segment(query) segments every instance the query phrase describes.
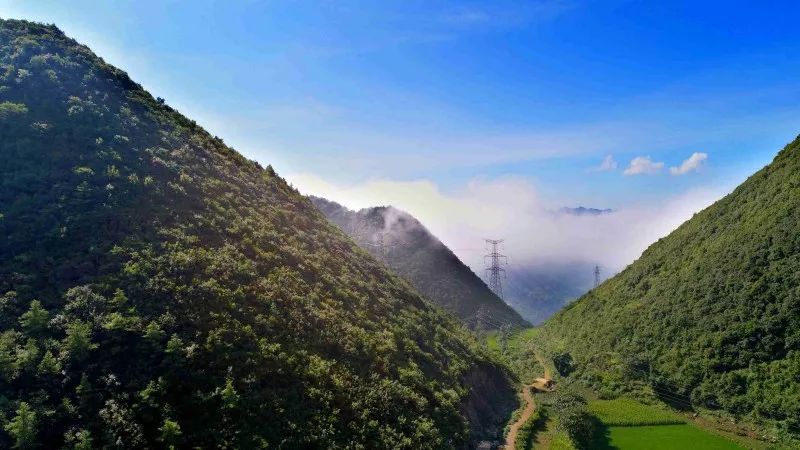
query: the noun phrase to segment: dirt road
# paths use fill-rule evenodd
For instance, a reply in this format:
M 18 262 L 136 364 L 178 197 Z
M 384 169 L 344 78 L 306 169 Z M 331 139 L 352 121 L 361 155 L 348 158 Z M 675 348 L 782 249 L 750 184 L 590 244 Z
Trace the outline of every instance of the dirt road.
M 526 406 L 523 412 L 515 423 L 511 425 L 509 432 L 506 438 L 506 442 L 504 448 L 506 450 L 515 450 L 515 443 L 519 429 L 526 423 L 533 413 L 535 409 L 535 405 L 531 391 L 532 385 L 525 385 L 523 388 L 523 396 Z
M 535 403 L 531 392 L 531 388 L 535 388 L 539 390 L 548 390 L 547 383 L 551 378 L 551 373 L 543 358 L 537 353 L 535 357 L 544 370 L 544 377 L 535 379 L 534 384 L 524 385 L 522 390 L 523 398 L 527 405 L 519 417 L 511 426 L 506 439 L 504 450 L 516 450 L 515 442 L 520 428 L 528 421 L 535 410 Z

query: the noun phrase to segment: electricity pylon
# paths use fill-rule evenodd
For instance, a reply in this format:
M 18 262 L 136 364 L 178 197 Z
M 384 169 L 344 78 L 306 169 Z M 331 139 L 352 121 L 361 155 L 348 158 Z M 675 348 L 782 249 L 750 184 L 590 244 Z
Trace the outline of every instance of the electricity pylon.
M 501 239 L 499 240 L 485 239 L 489 253 L 483 257 L 485 264 L 488 257 L 488 265 L 485 269 L 488 275 L 489 283 L 488 282 L 489 287 L 496 295 L 502 299 L 503 295 L 501 277 L 505 278 L 505 270 L 500 264 L 507 264 L 507 257 L 499 253 L 499 245 L 504 241 Z

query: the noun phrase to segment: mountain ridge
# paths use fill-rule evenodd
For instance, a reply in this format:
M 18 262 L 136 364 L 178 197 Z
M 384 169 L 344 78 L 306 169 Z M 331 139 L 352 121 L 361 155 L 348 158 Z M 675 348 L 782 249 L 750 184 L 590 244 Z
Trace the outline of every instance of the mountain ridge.
M 800 237 L 800 136 L 781 150 L 771 163 L 748 178 L 730 194 L 695 215 L 670 234 L 651 245 L 634 263 L 555 315 L 544 326 L 554 348 L 574 359 L 583 377 L 609 389 L 603 378 L 639 381 L 669 388 L 673 396 L 700 407 L 725 410 L 739 417 L 775 424 L 778 433 L 800 434 L 800 320 Z
M 247 159 L 146 91 L 138 84 L 51 25 L 0 19 L 0 206 L 0 292 L 0 418 L 0 447 L 122 446 L 127 447 L 278 447 L 337 448 L 358 445 L 378 448 L 463 447 L 494 433 L 517 403 L 509 375 L 455 321 L 439 311 L 354 244 L 271 169 Z M 475 386 L 494 389 L 494 402 L 483 399 Z
M 371 207 L 353 211 L 335 202 L 320 197 L 310 196 L 311 201 L 333 222 L 365 249 L 383 260 L 391 269 L 411 283 L 419 292 L 436 304 L 453 314 L 472 328 L 497 329 L 505 325 L 517 328 L 529 325 L 516 311 L 489 290 L 485 283 L 446 246 L 410 214 L 391 206 Z

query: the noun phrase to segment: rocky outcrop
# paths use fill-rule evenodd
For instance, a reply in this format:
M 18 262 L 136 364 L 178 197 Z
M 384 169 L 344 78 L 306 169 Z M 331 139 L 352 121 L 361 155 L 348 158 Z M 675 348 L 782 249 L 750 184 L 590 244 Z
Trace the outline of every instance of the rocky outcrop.
M 503 369 L 486 364 L 476 366 L 467 373 L 464 378 L 464 384 L 469 387 L 470 393 L 460 406 L 460 412 L 469 420 L 471 437 L 470 442 L 471 448 L 475 448 L 483 441 L 502 441 L 505 424 L 510 420 L 512 414 L 519 406 L 519 400 L 516 394 L 515 383 Z

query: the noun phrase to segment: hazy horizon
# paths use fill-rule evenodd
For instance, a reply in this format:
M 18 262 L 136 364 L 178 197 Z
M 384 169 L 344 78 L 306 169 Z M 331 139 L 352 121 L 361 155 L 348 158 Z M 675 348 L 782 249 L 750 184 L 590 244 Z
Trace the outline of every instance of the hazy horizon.
M 390 204 L 414 214 L 453 249 L 476 247 L 487 236 L 507 239 L 507 252 L 517 262 L 581 260 L 597 262 L 616 272 L 637 257 L 648 245 L 726 193 L 764 165 L 800 131 L 799 82 L 785 75 L 797 72 L 800 59 L 786 57 L 786 49 L 800 44 L 800 37 L 790 18 L 800 5 L 784 3 L 785 13 L 778 16 L 756 7 L 691 2 L 649 5 L 632 2 L 600 2 L 573 0 L 357 4 L 349 2 L 311 4 L 196 2 L 188 9 L 175 2 L 23 2 L 0 0 L 0 16 L 51 22 L 130 74 L 136 81 L 252 159 L 272 166 L 304 193 L 319 195 L 353 208 Z M 565 217 L 548 213 L 566 205 L 615 209 L 614 215 L 595 217 Z M 458 253 L 470 266 L 481 267 L 468 252 Z

